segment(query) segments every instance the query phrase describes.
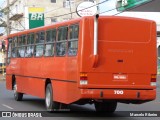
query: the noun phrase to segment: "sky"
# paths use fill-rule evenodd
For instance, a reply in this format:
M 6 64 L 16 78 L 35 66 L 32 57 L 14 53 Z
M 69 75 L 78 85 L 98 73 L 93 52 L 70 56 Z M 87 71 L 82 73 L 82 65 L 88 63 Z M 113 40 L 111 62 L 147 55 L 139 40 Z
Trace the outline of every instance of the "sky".
M 2 4 L 4 1 L 5 0 L 0 0 L 0 7 L 1 9 Z
M 5 0 L 0 0 L 0 7 L 4 1 Z
M 101 14 L 101 15 L 113 15 L 118 13 L 116 9 L 116 2 L 117 0 L 100 0 L 99 3 L 104 2 L 104 3 L 103 3 L 99 5 L 99 10 L 100 10 L 100 13 L 105 12 L 105 13 Z M 112 10 L 112 11 L 108 11 L 108 10 Z M 105 12 L 105 11 L 108 11 L 108 12 Z M 104 1 L 106 1 L 105 3 Z M 113 9 L 113 10 L 112 10 Z

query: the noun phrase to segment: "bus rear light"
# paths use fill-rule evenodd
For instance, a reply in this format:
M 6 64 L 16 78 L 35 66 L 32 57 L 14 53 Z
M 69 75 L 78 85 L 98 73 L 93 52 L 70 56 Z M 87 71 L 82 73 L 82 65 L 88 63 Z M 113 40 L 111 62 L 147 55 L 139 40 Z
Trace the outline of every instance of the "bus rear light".
M 151 84 L 150 82 L 151 86 L 156 86 L 156 75 L 154 74 L 155 75 L 151 75 Z
M 80 77 L 87 77 L 87 73 L 82 72 L 81 74 L 80 72 Z
M 87 85 L 88 84 L 88 80 L 87 73 L 80 73 L 80 85 Z

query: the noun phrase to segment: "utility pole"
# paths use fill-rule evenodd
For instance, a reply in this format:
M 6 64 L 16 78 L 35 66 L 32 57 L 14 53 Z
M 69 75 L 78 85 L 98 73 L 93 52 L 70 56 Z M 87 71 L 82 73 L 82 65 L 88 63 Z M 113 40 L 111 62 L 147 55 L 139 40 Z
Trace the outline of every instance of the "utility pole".
M 10 11 L 9 7 L 10 8 L 9 4 L 9 0 L 7 0 L 7 13 L 6 11 L 7 17 L 6 23 L 7 25 L 6 31 L 7 33 L 7 37 L 10 33 L 10 29 L 9 16 L 9 9 Z
M 69 0 L 70 10 L 71 16 L 71 20 L 72 18 L 72 14 L 71 5 L 71 1 Z

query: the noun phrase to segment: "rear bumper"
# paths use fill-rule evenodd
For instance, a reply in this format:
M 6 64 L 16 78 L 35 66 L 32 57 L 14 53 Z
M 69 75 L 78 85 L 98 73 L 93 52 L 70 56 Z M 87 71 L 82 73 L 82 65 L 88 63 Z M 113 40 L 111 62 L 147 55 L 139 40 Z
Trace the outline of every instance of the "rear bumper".
M 81 89 L 81 98 L 84 99 L 104 99 L 108 100 L 112 99 L 117 100 L 154 100 L 156 97 L 156 91 L 155 89 L 151 90 L 126 90 L 120 89 L 122 90 L 110 89 Z

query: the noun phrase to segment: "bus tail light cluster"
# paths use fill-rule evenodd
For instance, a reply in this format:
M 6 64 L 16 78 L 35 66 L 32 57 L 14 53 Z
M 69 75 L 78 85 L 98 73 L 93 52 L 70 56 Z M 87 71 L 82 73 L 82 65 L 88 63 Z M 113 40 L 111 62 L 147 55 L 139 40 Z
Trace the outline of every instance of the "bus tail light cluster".
M 80 85 L 87 85 L 88 84 L 88 80 L 87 73 L 80 73 Z
M 151 76 L 151 86 L 156 86 L 156 76 L 157 75 L 153 74 Z

